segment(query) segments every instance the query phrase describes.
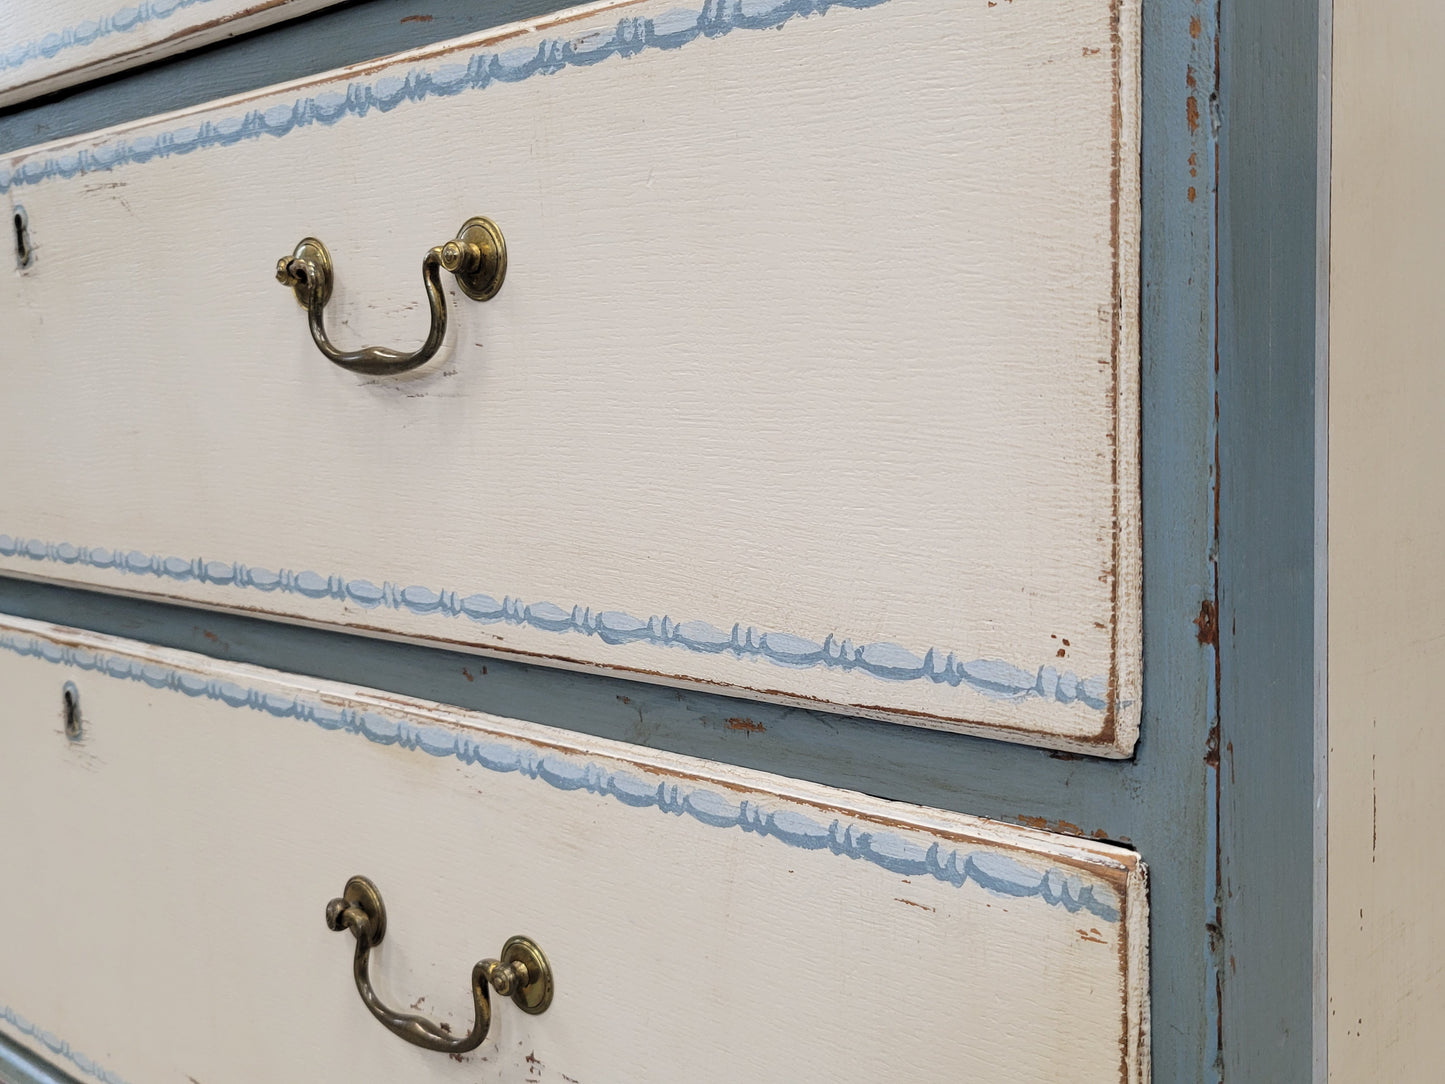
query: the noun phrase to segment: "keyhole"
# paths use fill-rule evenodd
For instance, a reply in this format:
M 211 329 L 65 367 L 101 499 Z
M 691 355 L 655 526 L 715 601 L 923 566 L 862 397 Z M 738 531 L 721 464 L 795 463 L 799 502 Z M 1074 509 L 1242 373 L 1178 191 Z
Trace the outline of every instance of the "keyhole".
M 82 724 L 79 706 L 79 695 L 77 687 L 71 682 L 66 682 L 63 687 L 62 700 L 64 733 L 71 740 L 78 740 L 81 735 Z
M 28 217 L 23 207 L 15 207 L 13 214 L 13 221 L 17 267 L 24 268 L 30 265 L 33 255 L 33 249 L 28 232 Z

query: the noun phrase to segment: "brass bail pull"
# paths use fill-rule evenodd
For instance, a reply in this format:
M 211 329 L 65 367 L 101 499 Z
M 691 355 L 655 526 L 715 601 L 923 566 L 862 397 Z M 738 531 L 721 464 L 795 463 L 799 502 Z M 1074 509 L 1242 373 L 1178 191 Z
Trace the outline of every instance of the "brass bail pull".
M 431 359 L 441 347 L 447 327 L 447 308 L 441 285 L 441 270 L 452 272 L 465 295 L 484 302 L 497 294 L 506 276 L 507 260 L 505 241 L 497 225 L 485 217 L 473 217 L 462 226 L 455 239 L 429 250 L 423 258 L 422 274 L 430 308 L 430 332 L 420 348 L 410 353 L 382 347 L 366 347 L 352 351 L 341 351 L 330 340 L 324 326 L 324 309 L 332 294 L 334 271 L 330 255 L 323 242 L 311 236 L 300 241 L 291 255 L 277 261 L 276 280 L 292 288 L 298 302 L 307 310 L 310 330 L 318 349 L 332 362 L 346 369 L 370 375 L 395 375 L 421 366 Z
M 490 989 L 511 999 L 520 1009 L 530 1014 L 542 1013 L 550 1006 L 553 995 L 553 974 L 547 958 L 535 943 L 517 935 L 506 940 L 499 959 L 483 959 L 472 967 L 471 989 L 475 1012 L 475 1023 L 465 1036 L 452 1036 L 444 1027 L 418 1015 L 398 1012 L 383 1005 L 369 979 L 369 952 L 385 938 L 386 911 L 377 887 L 364 876 L 354 876 L 347 882 L 342 896 L 330 901 L 326 909 L 327 926 L 337 932 L 348 928 L 357 940 L 352 972 L 359 995 L 371 1014 L 391 1032 L 416 1045 L 444 1053 L 461 1053 L 475 1049 L 486 1039 L 491 1023 Z

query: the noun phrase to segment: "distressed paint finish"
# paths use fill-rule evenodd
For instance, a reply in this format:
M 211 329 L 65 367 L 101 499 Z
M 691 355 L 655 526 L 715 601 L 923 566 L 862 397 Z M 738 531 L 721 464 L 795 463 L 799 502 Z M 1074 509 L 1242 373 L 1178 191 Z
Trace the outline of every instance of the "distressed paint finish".
M 27 211 L 36 259 L 0 289 L 15 328 L 6 356 L 51 359 L 15 381 L 0 449 L 30 463 L 0 506 L 0 565 L 9 571 L 677 681 L 698 681 L 862 714 L 1120 757 L 1133 749 L 1140 708 L 1138 481 L 1138 12 L 1130 2 L 987 8 L 908 0 L 686 8 L 656 1 L 591 8 L 19 155 L 0 168 L 0 186 Z M 496 217 L 510 240 L 509 281 L 490 305 L 459 304 L 443 359 L 417 379 L 363 380 L 325 364 L 269 268 L 304 233 L 326 239 L 339 269 L 328 321 L 341 339 L 405 343 L 419 335 L 417 258 L 473 212 Z M 90 452 L 37 457 L 25 452 L 51 433 L 50 405 L 63 399 Z M 173 274 L 174 254 L 201 235 L 223 259 Z M 76 289 L 95 299 L 58 321 L 51 305 Z M 472 147 L 481 167 L 458 172 L 457 147 Z M 83 241 L 85 267 L 61 255 Z
M 1148 1079 L 1147 924 L 1144 866 L 1131 851 L 570 735 L 561 731 L 12 618 L 0 622 L 4 820 L 30 826 L 8 844 L 4 923 L 33 933 L 0 944 L 0 1031 L 86 1078 L 116 1083 L 173 1079 L 517 1080 L 882 1080 L 903 1058 L 921 1079 L 1142 1081 Z M 459 1062 L 403 1044 L 366 1014 L 350 981 L 351 940 L 325 929 L 321 906 L 357 871 L 373 876 L 388 900 L 389 930 L 372 972 L 385 997 L 462 1026 L 470 962 L 522 930 L 542 944 L 557 970 L 556 1003 L 535 1019 L 498 1005 L 489 1043 Z M 58 727 L 63 682 L 79 688 L 83 737 L 70 742 Z M 163 1010 L 165 1042 L 153 1033 Z
M 0 108 L 205 45 L 245 31 L 318 10 L 338 0 L 8 0 L 0 9 Z
M 1109 761 L 727 697 L 702 688 L 681 690 L 290 625 L 0 577 L 0 609 L 394 691 L 928 805 L 1131 841 L 1150 861 L 1152 1053 L 1159 1080 L 1212 1079 L 1214 1022 L 1203 996 L 1216 990 L 1200 949 L 1215 898 L 1205 891 L 1200 777 L 1212 704 L 1205 697 L 1215 675 L 1213 646 L 1198 639 L 1200 599 L 1211 595 L 1210 569 L 1213 369 L 1213 133 L 1208 102 L 1214 79 L 1216 5 L 1188 0 L 1159 0 L 1143 8 L 1144 231 L 1143 238 L 1145 632 L 1150 680 L 1144 694 L 1145 737 L 1130 761 Z M 232 93 L 413 46 L 492 25 L 459 0 L 401 4 L 373 0 L 238 39 L 215 51 L 127 74 L 117 81 L 0 120 L 3 150 L 185 106 L 221 93 Z M 1259 1014 L 1279 1001 L 1281 984 L 1249 969 L 1226 976 L 1237 1012 Z M 1276 835 L 1255 833 L 1250 839 L 1282 856 Z M 1188 96 L 1197 96 L 1198 129 L 1188 128 Z M 399 22 L 419 11 L 435 16 L 432 22 Z M 735 718 L 764 729 L 734 729 Z
M 1335 0 L 1331 202 L 1329 455 L 1328 1066 L 1330 1081 L 1437 1079 L 1445 1062 L 1445 938 L 1438 914 L 1445 882 L 1438 856 L 1438 827 L 1445 815 L 1445 747 L 1437 676 L 1445 662 L 1445 591 L 1440 560 L 1445 533 L 1445 493 L 1438 468 L 1445 454 L 1445 373 L 1440 356 L 1445 334 L 1440 180 L 1445 173 L 1438 107 L 1445 90 L 1445 8 L 1428 0 L 1381 5 Z

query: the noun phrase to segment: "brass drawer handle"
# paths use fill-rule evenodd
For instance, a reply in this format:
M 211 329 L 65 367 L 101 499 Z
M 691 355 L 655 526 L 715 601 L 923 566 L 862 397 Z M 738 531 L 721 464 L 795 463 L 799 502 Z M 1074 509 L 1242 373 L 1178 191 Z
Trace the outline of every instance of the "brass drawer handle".
M 421 269 L 431 311 L 431 330 L 421 347 L 410 354 L 382 347 L 366 347 L 353 351 L 341 351 L 332 344 L 323 325 L 323 312 L 332 292 L 334 273 L 329 252 L 321 241 L 311 236 L 300 241 L 291 255 L 277 261 L 276 280 L 292 288 L 299 303 L 307 310 L 310 330 L 317 347 L 332 362 L 347 369 L 370 375 L 394 375 L 419 367 L 435 356 L 442 343 L 447 327 L 446 303 L 441 287 L 440 272 L 443 268 L 453 273 L 462 291 L 475 300 L 486 301 L 496 294 L 505 279 L 507 264 L 506 243 L 497 225 L 485 217 L 472 217 L 461 227 L 456 238 L 426 252 Z
M 366 877 L 355 876 L 348 881 L 341 897 L 331 900 L 326 909 L 327 926 L 333 930 L 350 929 L 357 941 L 353 969 L 357 989 L 368 1010 L 390 1031 L 413 1044 L 438 1052 L 459 1053 L 475 1049 L 487 1038 L 491 1020 L 489 987 L 501 995 L 510 997 L 517 1006 L 529 1014 L 542 1013 L 550 1006 L 553 994 L 553 974 L 548 960 L 538 946 L 525 937 L 510 937 L 503 946 L 500 959 L 485 959 L 475 964 L 470 978 L 476 1019 L 468 1035 L 454 1037 L 441 1026 L 417 1015 L 396 1012 L 382 1004 L 371 984 L 368 968 L 370 950 L 382 942 L 386 926 L 386 911 L 377 887 Z

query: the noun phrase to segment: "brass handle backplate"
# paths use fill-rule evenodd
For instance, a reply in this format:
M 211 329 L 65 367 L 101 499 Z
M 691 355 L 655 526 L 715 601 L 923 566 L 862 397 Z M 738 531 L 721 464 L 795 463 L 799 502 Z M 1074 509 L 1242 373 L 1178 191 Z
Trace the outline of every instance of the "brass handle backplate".
M 383 940 L 386 928 L 386 908 L 374 883 L 362 876 L 353 876 L 347 883 L 342 896 L 329 902 L 326 909 L 327 926 L 333 930 L 350 929 L 356 940 L 353 970 L 357 990 L 370 1013 L 394 1034 L 426 1049 L 449 1053 L 462 1053 L 476 1048 L 486 1039 L 491 1023 L 490 989 L 509 997 L 523 1011 L 533 1015 L 546 1011 L 553 998 L 553 972 L 541 949 L 528 938 L 517 936 L 506 940 L 499 959 L 484 959 L 473 966 L 470 984 L 476 1016 L 469 1034 L 454 1037 L 443 1026 L 416 1015 L 398 1012 L 386 1007 L 377 996 L 369 978 L 369 952 Z
M 323 242 L 310 236 L 298 243 L 292 254 L 277 261 L 277 281 L 292 288 L 299 303 L 307 310 L 311 336 L 324 356 L 341 367 L 370 375 L 394 375 L 422 366 L 438 352 L 447 328 L 447 311 L 439 273 L 444 269 L 452 273 L 466 296 L 486 302 L 500 290 L 508 268 L 505 241 L 497 224 L 484 217 L 474 217 L 465 222 L 454 239 L 428 251 L 423 260 L 422 272 L 431 312 L 430 332 L 420 348 L 408 353 L 379 346 L 344 352 L 333 345 L 325 329 L 322 315 L 332 292 L 334 273 L 331 257 Z

